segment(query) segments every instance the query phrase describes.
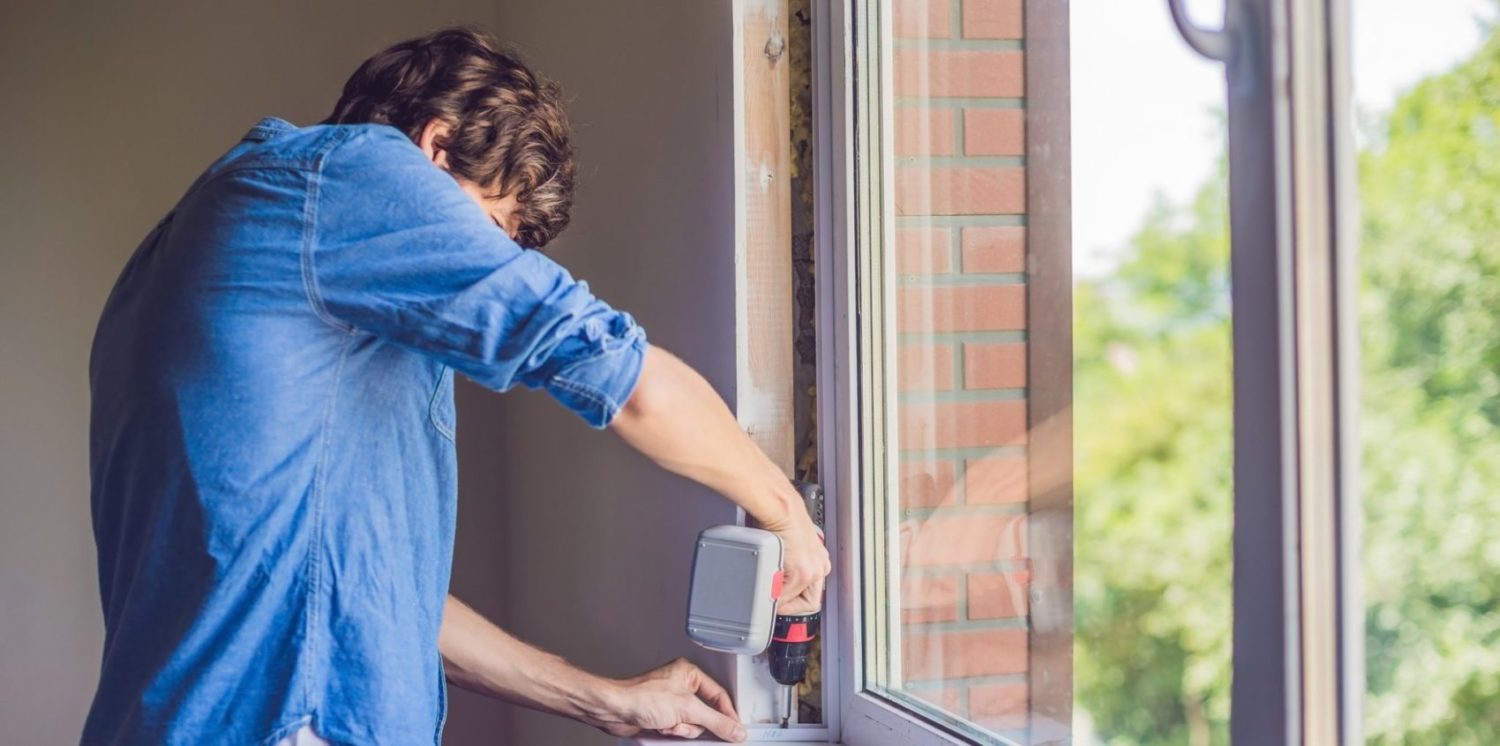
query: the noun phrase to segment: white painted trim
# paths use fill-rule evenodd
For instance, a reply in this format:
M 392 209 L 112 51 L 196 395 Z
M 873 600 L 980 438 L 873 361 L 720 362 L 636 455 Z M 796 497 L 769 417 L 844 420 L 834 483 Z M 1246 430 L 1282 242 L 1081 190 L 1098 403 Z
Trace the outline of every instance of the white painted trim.
M 859 163 L 855 117 L 863 108 L 856 96 L 855 5 L 863 9 L 884 5 L 876 0 L 815 0 L 815 111 L 818 160 L 818 228 L 816 237 L 818 276 L 818 376 L 820 475 L 828 500 L 836 583 L 829 583 L 837 618 L 836 683 L 840 685 L 836 737 L 847 746 L 954 746 L 972 742 L 936 726 L 920 716 L 863 690 L 864 594 L 862 548 L 864 529 L 860 459 L 873 450 L 860 441 L 860 390 L 857 259 L 859 181 L 856 167 L 877 167 L 882 184 L 877 208 L 883 240 L 890 240 L 892 205 L 892 159 L 876 157 L 873 163 Z M 888 49 L 881 49 L 876 80 L 890 86 L 893 62 Z M 879 109 L 883 122 L 891 122 L 892 96 L 880 96 Z M 890 126 L 881 126 L 881 153 L 893 153 Z M 892 39 L 889 13 L 883 14 L 881 38 Z M 861 80 L 861 92 L 878 89 Z M 827 680 L 824 689 L 833 697 L 832 679 Z M 886 267 L 887 288 L 893 284 Z
M 831 741 L 840 742 L 847 717 L 848 694 L 858 683 L 858 608 L 853 601 L 857 589 L 859 533 L 857 513 L 857 464 L 854 459 L 856 431 L 850 426 L 857 389 L 854 378 L 852 237 L 853 119 L 851 107 L 853 56 L 849 3 L 843 0 L 812 0 L 814 182 L 817 349 L 816 367 L 819 479 L 825 495 L 825 534 L 834 568 L 828 581 L 824 628 L 824 714 Z

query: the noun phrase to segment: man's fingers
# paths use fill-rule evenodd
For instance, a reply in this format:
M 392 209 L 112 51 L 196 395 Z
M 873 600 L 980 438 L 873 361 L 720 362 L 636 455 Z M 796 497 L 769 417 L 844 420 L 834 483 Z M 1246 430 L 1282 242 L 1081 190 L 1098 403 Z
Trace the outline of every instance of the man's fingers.
M 811 582 L 810 578 L 800 573 L 790 573 L 784 576 L 784 583 L 782 591 L 782 598 L 787 599 L 795 599 L 804 594 Z
M 697 677 L 698 686 L 696 693 L 701 699 L 707 702 L 725 715 L 737 721 L 739 719 L 730 695 L 721 685 L 699 669 Z
M 799 615 L 808 614 L 821 610 L 821 596 L 816 596 L 805 593 L 786 600 L 778 606 L 777 614 L 788 615 Z
M 732 718 L 710 707 L 706 703 L 694 697 L 688 707 L 686 722 L 706 728 L 721 740 L 732 742 L 740 742 L 746 739 L 746 731 L 737 719 Z
M 821 577 L 802 586 L 800 591 L 783 593 L 782 601 L 778 607 L 778 613 L 785 614 L 804 614 L 818 611 L 822 607 L 825 582 Z
M 821 604 L 824 595 L 826 579 L 820 578 L 810 585 L 807 595 L 811 601 L 817 604 Z
M 684 722 L 682 722 L 660 731 L 661 734 L 668 736 L 687 739 L 694 739 L 703 733 L 704 728 Z

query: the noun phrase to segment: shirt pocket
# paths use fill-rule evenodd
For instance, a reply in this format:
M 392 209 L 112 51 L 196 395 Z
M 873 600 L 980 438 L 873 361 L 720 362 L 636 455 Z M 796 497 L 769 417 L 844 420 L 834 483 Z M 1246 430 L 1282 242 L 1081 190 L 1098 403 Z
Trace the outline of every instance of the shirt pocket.
M 443 366 L 431 396 L 429 408 L 429 419 L 434 428 L 449 441 L 454 441 L 456 417 L 453 387 L 453 369 Z

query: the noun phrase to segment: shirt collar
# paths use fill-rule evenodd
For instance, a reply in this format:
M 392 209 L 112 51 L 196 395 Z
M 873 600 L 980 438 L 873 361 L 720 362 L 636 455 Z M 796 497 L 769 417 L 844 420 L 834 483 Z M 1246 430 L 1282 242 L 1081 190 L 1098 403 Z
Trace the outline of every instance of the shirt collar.
M 266 141 L 296 129 L 294 125 L 284 120 L 273 117 L 266 117 L 259 122 L 246 133 L 243 140 L 255 142 Z

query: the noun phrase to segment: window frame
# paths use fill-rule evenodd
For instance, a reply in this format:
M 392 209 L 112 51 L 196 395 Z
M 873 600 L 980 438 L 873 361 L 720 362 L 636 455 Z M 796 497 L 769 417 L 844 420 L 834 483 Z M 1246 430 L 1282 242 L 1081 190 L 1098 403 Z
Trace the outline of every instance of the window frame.
M 1358 356 L 1354 309 L 1356 243 L 1348 0 L 1226 0 L 1225 28 L 1211 32 L 1225 58 L 1230 134 L 1231 284 L 1234 289 L 1234 625 L 1231 734 L 1243 743 L 1360 742 L 1363 647 L 1359 582 L 1357 394 Z M 861 402 L 859 390 L 881 391 L 860 352 L 872 325 L 888 326 L 858 278 L 874 276 L 888 284 L 891 272 L 862 247 L 881 246 L 890 232 L 890 151 L 889 108 L 876 87 L 892 78 L 889 56 L 856 44 L 858 37 L 890 39 L 889 20 L 868 13 L 878 0 L 815 0 L 814 72 L 818 143 L 819 378 L 820 469 L 832 506 L 836 574 L 832 673 L 843 727 L 830 730 L 849 744 L 968 744 L 971 740 L 864 689 L 864 641 L 885 627 L 864 613 L 871 601 L 862 585 L 872 554 L 863 549 L 883 528 L 865 521 L 874 469 L 890 465 L 861 424 L 877 422 L 882 402 Z M 1067 121 L 1068 94 L 1046 98 L 1067 75 L 1067 0 L 1027 0 L 1028 210 L 1037 206 L 1034 137 Z M 1066 686 L 1051 690 L 1054 713 L 1072 715 L 1071 651 Z M 1036 225 L 1067 241 L 1066 179 L 1050 196 L 1063 199 L 1064 220 Z M 1071 493 L 1052 497 L 1052 508 L 1071 510 Z M 1037 75 L 1040 55 L 1053 67 L 1050 78 Z M 1065 139 L 1061 157 L 1046 168 L 1068 168 Z M 858 128 L 861 114 L 874 131 Z M 895 370 L 887 350 L 884 369 Z
M 871 80 L 857 81 L 858 65 L 874 62 L 875 82 L 890 79 L 890 61 L 856 48 L 856 22 L 867 21 L 854 12 L 857 0 L 813 0 L 815 153 L 815 204 L 819 205 L 815 235 L 819 335 L 817 368 L 820 478 L 831 505 L 828 537 L 835 568 L 829 587 L 833 617 L 826 655 L 832 653 L 836 680 L 825 683 L 825 696 L 837 704 L 840 726 L 831 732 L 848 744 L 906 744 L 930 746 L 969 743 L 921 718 L 913 717 L 882 698 L 864 691 L 864 640 L 871 626 L 865 623 L 864 564 L 867 558 L 862 495 L 869 476 L 864 472 L 878 462 L 868 452 L 872 444 L 859 425 L 865 420 L 859 376 L 872 372 L 860 363 L 859 316 L 868 309 L 867 298 L 862 306 L 856 272 L 862 258 L 856 248 L 871 241 L 870 231 L 888 228 L 860 223 L 861 205 L 880 204 L 874 214 L 890 215 L 890 197 L 879 188 L 889 182 L 889 166 L 878 150 L 889 145 L 889 133 L 879 134 L 874 142 L 857 136 L 858 106 L 870 107 L 877 125 L 888 117 L 889 104 L 869 95 Z M 883 172 L 879 179 L 861 179 L 856 170 L 859 163 L 876 163 Z
M 883 414 L 895 405 L 890 388 L 876 380 L 885 370 L 894 371 L 894 348 L 871 338 L 878 323 L 881 334 L 894 339 L 894 320 L 876 302 L 876 296 L 895 284 L 892 268 L 881 263 L 893 226 L 891 131 L 893 101 L 879 87 L 892 79 L 891 55 L 875 44 L 860 45 L 858 39 L 892 39 L 888 4 L 874 0 L 815 0 L 813 5 L 816 172 L 818 299 L 818 373 L 821 478 L 831 506 L 830 550 L 834 553 L 835 581 L 829 586 L 835 620 L 830 638 L 837 678 L 824 685 L 829 697 L 838 696 L 841 725 L 830 731 L 849 744 L 968 744 L 995 738 L 977 729 L 954 727 L 865 688 L 864 640 L 889 636 L 880 587 L 868 594 L 863 582 L 876 559 L 867 542 L 889 539 L 890 527 L 867 524 L 866 516 L 882 520 L 884 510 L 866 510 L 882 483 L 894 483 L 894 460 L 880 457 L 881 436 L 867 429 L 889 426 Z M 1028 240 L 1070 247 L 1068 0 L 1026 0 L 1027 164 L 1053 174 L 1040 179 L 1028 168 Z M 1049 311 L 1043 324 L 1044 352 L 1027 356 L 1032 380 L 1052 380 L 1051 389 L 1028 410 L 1028 425 L 1040 427 L 1031 448 L 1071 463 L 1071 251 L 1050 252 L 1047 261 L 1028 265 L 1029 296 L 1028 307 Z M 1072 646 L 1033 632 L 1028 683 L 1043 696 L 1032 699 L 1032 713 L 1070 725 L 1072 711 Z M 1071 530 L 1053 571 L 1060 583 L 1031 597 L 1033 608 L 1046 608 L 1066 624 L 1071 642 Z M 1069 480 L 1039 496 L 1032 507 L 1062 521 L 1032 522 L 1027 531 L 1056 533 L 1058 525 L 1071 527 L 1072 493 Z M 861 365 L 865 351 L 879 348 L 883 366 Z M 861 278 L 874 278 L 881 290 L 862 293 Z M 887 392 L 877 401 L 861 401 L 861 390 Z
M 1234 639 L 1230 731 L 1235 742 L 1362 744 L 1363 604 L 1360 592 L 1358 457 L 1358 335 L 1354 305 L 1357 247 L 1355 157 L 1351 104 L 1349 0 L 1228 0 L 1224 28 L 1209 33 L 1224 41 L 1230 137 L 1231 282 L 1234 294 L 1234 416 L 1235 424 Z

